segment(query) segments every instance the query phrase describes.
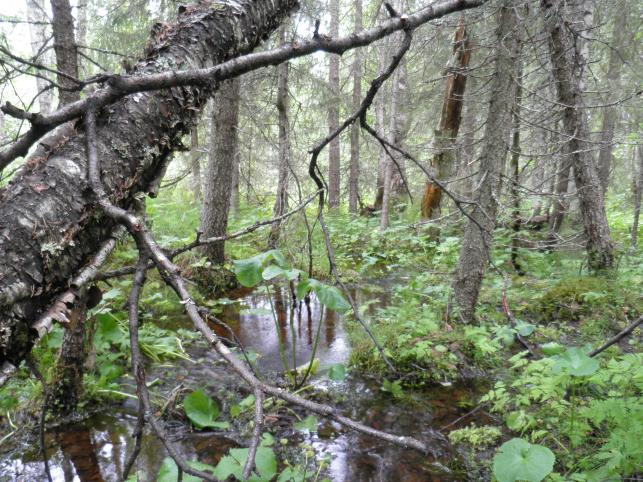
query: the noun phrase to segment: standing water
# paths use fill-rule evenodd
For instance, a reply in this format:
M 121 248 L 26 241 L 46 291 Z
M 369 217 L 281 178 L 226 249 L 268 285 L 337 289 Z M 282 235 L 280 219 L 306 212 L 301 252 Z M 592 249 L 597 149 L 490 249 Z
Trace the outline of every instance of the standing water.
M 347 430 L 335 422 L 321 419 L 317 432 L 305 433 L 292 428 L 298 417 L 304 418 L 305 412 L 283 408 L 267 410 L 264 430 L 272 432 L 276 439 L 288 439 L 288 445 L 283 451 L 290 461 L 299 453 L 298 444 L 304 443 L 315 451 L 315 457 L 331 459 L 323 475 L 334 481 L 453 481 L 466 479 L 465 475 L 453 470 L 454 455 L 443 437 L 436 431 L 462 416 L 480 392 L 480 387 L 459 385 L 415 391 L 410 399 L 398 400 L 381 391 L 374 379 L 363 373 L 351 374 L 342 382 L 331 382 L 325 373 L 330 365 L 348 362 L 350 351 L 349 339 L 339 316 L 323 308 L 313 296 L 308 305 L 290 306 L 287 289 L 274 286 L 270 292 L 239 290 L 228 295 L 234 302 L 225 306 L 221 318 L 229 324 L 238 339 L 247 349 L 256 353 L 258 370 L 268 379 L 283 368 L 279 347 L 280 337 L 284 342 L 284 353 L 291 366 L 306 364 L 312 355 L 318 330 L 320 334 L 314 356 L 320 361 L 319 372 L 309 382 L 309 394 L 313 392 L 337 407 L 343 414 L 380 430 L 420 438 L 433 449 L 428 456 L 412 450 L 405 450 L 376 439 Z M 134 445 L 132 434 L 136 420 L 136 399 L 127 398 L 122 404 L 109 407 L 80 422 L 67 424 L 49 429 L 46 438 L 51 473 L 55 481 L 121 481 L 127 457 Z M 172 398 L 184 390 L 201 389 L 218 401 L 224 414 L 249 393 L 239 380 L 203 342 L 197 342 L 186 348 L 191 359 L 148 367 L 148 382 L 154 381 L 151 391 L 154 400 L 171 407 Z M 249 436 L 244 423 L 233 422 L 228 431 L 204 432 L 191 430 L 185 423 L 170 419 L 166 424 L 167 431 L 186 458 L 214 465 L 232 448 L 247 445 Z M 0 447 L 0 481 L 46 481 L 42 459 L 35 436 L 17 437 L 9 446 Z M 166 452 L 159 440 L 146 430 L 137 464 L 139 480 L 155 481 Z M 379 298 L 370 308 L 384 303 L 379 293 L 361 289 L 354 293 L 360 302 Z M 133 381 L 131 385 L 127 391 L 135 393 Z M 277 325 L 271 313 L 273 309 L 277 316 Z

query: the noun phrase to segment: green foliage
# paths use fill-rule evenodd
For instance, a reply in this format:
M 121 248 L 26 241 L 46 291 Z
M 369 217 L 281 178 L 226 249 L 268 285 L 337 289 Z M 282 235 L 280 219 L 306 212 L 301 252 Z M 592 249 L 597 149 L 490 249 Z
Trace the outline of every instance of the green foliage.
M 314 432 L 317 430 L 318 420 L 314 415 L 309 415 L 302 420 L 294 424 L 297 430 L 308 432 Z
M 493 469 L 494 476 L 497 478 L 498 482 L 514 482 L 518 481 L 539 482 L 545 478 L 552 471 L 555 460 L 553 452 L 546 447 L 535 444 L 531 444 L 526 440 L 519 438 L 515 438 L 502 445 L 494 458 Z
M 343 381 L 346 376 L 346 366 L 342 363 L 338 363 L 331 365 L 329 369 L 328 376 L 331 380 L 338 381 Z
M 504 378 L 508 381 L 498 381 L 493 389 L 481 400 L 491 402 L 493 411 L 503 414 L 508 428 L 533 442 L 543 443 L 556 452 L 561 469 L 572 474 L 572 480 L 600 480 L 625 478 L 639 469 L 643 460 L 639 442 L 643 436 L 643 405 L 640 400 L 643 384 L 643 354 L 624 354 L 613 357 L 597 369 L 596 361 L 577 348 L 570 348 L 560 355 L 528 362 L 523 352 L 511 358 L 512 371 Z
M 195 427 L 199 429 L 208 428 L 228 428 L 229 424 L 228 422 L 215 421 L 219 417 L 220 411 L 218 404 L 202 391 L 198 390 L 192 392 L 185 397 L 183 401 L 183 407 L 186 415 Z
M 472 426 L 451 431 L 448 436 L 451 443 L 455 445 L 462 444 L 466 444 L 476 448 L 486 447 L 495 445 L 502 436 L 502 432 L 498 427 L 492 426 L 479 426 L 472 425 Z

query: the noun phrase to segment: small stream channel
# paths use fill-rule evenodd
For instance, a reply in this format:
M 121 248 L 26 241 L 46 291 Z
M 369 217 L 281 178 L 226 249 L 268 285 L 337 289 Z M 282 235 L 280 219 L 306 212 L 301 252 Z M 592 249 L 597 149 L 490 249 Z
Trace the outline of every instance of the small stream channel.
M 296 446 L 303 441 L 314 449 L 316 458 L 329 457 L 331 461 L 322 475 L 338 482 L 385 481 L 451 481 L 466 480 L 466 474 L 453 469 L 455 455 L 445 441 L 435 431 L 466 413 L 484 388 L 484 382 L 435 387 L 415 392 L 410 400 L 400 401 L 381 391 L 379 385 L 366 374 L 350 373 L 342 383 L 329 380 L 325 372 L 329 365 L 347 362 L 350 354 L 349 340 L 339 315 L 322 309 L 314 297 L 308 309 L 291 309 L 286 288 L 273 287 L 271 295 L 282 337 L 286 340 L 286 357 L 291 361 L 294 346 L 298 365 L 305 363 L 310 357 L 318 327 L 320 335 L 315 357 L 320 360 L 320 370 L 309 382 L 322 399 L 334 404 L 345 414 L 381 430 L 418 437 L 434 446 L 434 453 L 427 455 L 404 449 L 347 430 L 333 422 L 321 419 L 317 432 L 309 434 L 294 430 L 293 423 L 307 415 L 298 409 L 290 410 L 284 407 L 267 411 L 265 429 L 271 431 L 277 439 L 288 438 L 287 446 L 280 448 L 281 454 L 291 461 L 303 452 Z M 54 481 L 121 481 L 125 462 L 135 443 L 131 435 L 135 424 L 136 400 L 126 399 L 122 404 L 110 406 L 80 422 L 52 428 L 47 435 L 49 462 Z M 183 360 L 148 367 L 148 381 L 155 381 L 151 393 L 162 402 L 170 401 L 179 387 L 202 390 L 220 402 L 223 416 L 227 416 L 229 408 L 249 393 L 218 357 L 200 341 L 186 347 L 192 361 Z M 273 317 L 264 313 L 240 314 L 243 309 L 270 309 L 270 300 L 265 292 L 240 289 L 227 295 L 235 302 L 225 306 L 221 318 L 228 322 L 242 343 L 259 354 L 257 365 L 262 373 L 269 374 L 282 369 L 278 338 Z M 247 444 L 249 438 L 245 422 L 234 421 L 227 431 L 206 432 L 193 431 L 183 422 L 168 420 L 166 424 L 167 430 L 187 458 L 215 465 L 229 449 Z M 36 437 L 17 438 L 13 445 L 0 448 L 0 481 L 46 481 Z M 154 481 L 166 452 L 160 441 L 146 431 L 138 461 L 139 480 Z M 371 300 L 370 311 L 388 302 L 388 286 L 380 284 L 356 289 L 355 295 L 359 304 Z M 168 323 L 185 325 L 186 320 L 175 320 Z M 131 386 L 125 390 L 134 394 L 133 381 Z M 291 318 L 295 337 L 292 341 Z M 322 327 L 318 322 L 323 311 Z

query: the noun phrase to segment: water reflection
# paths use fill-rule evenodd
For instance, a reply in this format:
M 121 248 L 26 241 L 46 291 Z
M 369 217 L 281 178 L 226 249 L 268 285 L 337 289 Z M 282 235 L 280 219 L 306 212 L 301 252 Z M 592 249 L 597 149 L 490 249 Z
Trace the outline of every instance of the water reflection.
M 484 387 L 467 386 L 439 387 L 418 392 L 414 400 L 403 404 L 381 391 L 379 386 L 363 374 L 339 383 L 320 378 L 315 382 L 319 388 L 333 393 L 339 409 L 345 414 L 381 430 L 414 436 L 429 442 L 437 450 L 433 457 L 406 450 L 346 430 L 333 422 L 325 421 L 317 433 L 308 436 L 306 441 L 314 447 L 318 457 L 330 456 L 332 460 L 327 475 L 334 482 L 408 481 L 446 481 L 465 480 L 467 475 L 451 473 L 440 464 L 448 464 L 452 455 L 435 437 L 433 429 L 447 424 L 464 414 L 470 406 L 463 402 L 474 400 Z M 310 304 L 292 305 L 287 287 L 273 286 L 270 300 L 264 293 L 242 289 L 228 295 L 238 302 L 225 307 L 222 316 L 245 346 L 262 354 L 259 363 L 264 370 L 283 370 L 279 354 L 279 337 L 284 340 L 287 358 L 292 365 L 293 348 L 300 366 L 310 358 L 318 330 L 320 334 L 316 355 L 322 366 L 348 361 L 349 341 L 339 316 L 323 309 L 313 296 Z M 135 422 L 131 399 L 121 407 L 113 406 L 111 412 L 96 415 L 81 423 L 64 426 L 48 434 L 47 442 L 52 474 L 55 481 L 106 482 L 121 480 L 125 462 L 134 444 L 132 434 Z M 246 396 L 238 392 L 239 382 L 236 376 L 224 368 L 222 362 L 205 344 L 197 343 L 187 349 L 196 363 L 182 360 L 149 368 L 149 379 L 159 379 L 152 392 L 163 397 L 181 382 L 185 387 L 203 389 L 214 397 L 222 389 L 234 394 L 235 402 Z M 186 458 L 215 465 L 230 448 L 237 446 L 238 431 L 231 434 L 190 432 L 183 423 L 167 423 L 166 429 Z M 10 453 L 0 454 L 0 481 L 45 481 L 42 462 L 37 444 L 27 446 L 13 446 Z M 136 469 L 140 481 L 154 481 L 166 452 L 160 441 L 146 431 Z M 359 304 L 370 303 L 368 311 L 388 303 L 388 286 L 382 285 L 358 290 L 353 293 Z M 270 413 L 277 419 L 265 426 L 277 438 L 302 439 L 302 434 L 293 435 L 294 417 Z M 271 299 L 277 314 L 277 330 L 272 316 L 264 314 L 240 314 L 243 308 L 271 310 Z M 481 411 L 476 414 L 476 423 L 483 424 L 489 422 Z M 221 413 L 227 414 L 228 407 L 224 406 Z
M 273 371 L 283 371 L 279 350 L 279 341 L 283 340 L 285 355 L 293 369 L 293 350 L 295 355 L 295 366 L 299 366 L 307 362 L 312 355 L 317 330 L 321 327 L 320 338 L 317 344 L 315 357 L 320 359 L 322 367 L 348 360 L 350 349 L 347 335 L 336 313 L 324 309 L 312 295 L 310 303 L 298 302 L 293 306 L 292 300 L 288 287 L 276 285 L 270 288 L 271 298 L 260 291 L 238 290 L 230 294 L 230 298 L 236 299 L 240 302 L 225 306 L 221 319 L 228 323 L 243 345 L 253 349 L 262 356 L 259 361 L 260 368 Z M 278 330 L 275 329 L 275 320 L 271 314 L 240 314 L 243 309 L 271 311 L 273 306 L 276 314 Z M 225 337 L 225 332 L 213 325 L 217 332 Z

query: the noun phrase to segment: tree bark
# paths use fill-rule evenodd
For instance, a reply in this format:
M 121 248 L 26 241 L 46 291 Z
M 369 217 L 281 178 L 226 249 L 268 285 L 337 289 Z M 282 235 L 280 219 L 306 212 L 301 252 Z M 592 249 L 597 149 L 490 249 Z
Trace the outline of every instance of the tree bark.
M 471 54 L 469 38 L 463 18 L 454 34 L 453 51 L 447 66 L 447 73 L 446 86 L 439 125 L 435 132 L 434 151 L 431 163 L 435 170 L 437 178 L 442 181 L 448 180 L 453 174 L 453 167 L 455 160 L 455 154 L 456 140 L 461 123 L 463 102 L 467 78 L 467 70 Z M 423 219 L 435 219 L 440 216 L 442 192 L 439 186 L 432 182 L 427 181 L 421 205 L 421 214 Z
M 201 189 L 202 180 L 201 179 L 201 165 L 200 161 L 201 153 L 199 152 L 198 125 L 195 125 L 191 131 L 191 142 L 190 163 L 192 182 L 192 187 L 194 198 L 196 203 L 200 204 L 202 196 Z
M 607 102 L 614 101 L 618 96 L 621 91 L 620 86 L 620 81 L 621 69 L 624 62 L 620 52 L 623 47 L 626 31 L 626 16 L 624 2 L 618 2 L 610 46 L 609 62 L 607 74 L 608 92 Z M 614 134 L 615 127 L 619 114 L 618 106 L 614 105 L 609 105 L 603 108 L 603 114 L 598 161 L 599 176 L 601 183 L 603 194 L 607 191 L 612 162 L 612 157 Z
M 466 226 L 453 286 L 455 300 L 461 321 L 467 323 L 472 322 L 475 317 L 475 310 L 490 250 L 498 205 L 497 201 L 501 184 L 501 175 L 506 159 L 511 128 L 512 106 L 515 99 L 517 68 L 521 53 L 520 28 L 517 13 L 511 0 L 504 0 L 499 10 L 496 37 L 495 71 L 493 75 L 488 114 L 485 127 L 484 142 L 479 163 L 480 174 L 478 182 L 479 188 L 475 198 L 477 204 L 470 213 L 471 217 Z
M 288 179 L 290 160 L 289 114 L 288 86 L 289 62 L 281 63 L 277 68 L 278 72 L 277 101 L 279 137 L 278 142 L 278 163 L 278 182 L 275 203 L 273 209 L 273 217 L 278 217 L 283 215 L 287 211 L 288 199 Z M 268 243 L 269 247 L 273 249 L 277 248 L 279 242 L 281 225 L 277 222 L 272 225 Z M 286 41 L 285 34 L 285 27 L 280 28 L 280 44 L 284 45 Z
M 68 288 L 68 281 L 91 257 L 102 241 L 110 236 L 115 224 L 102 213 L 91 194 L 86 177 L 87 165 L 84 134 L 80 127 L 77 132 L 53 149 L 46 159 L 31 159 L 0 193 L 0 299 L 0 364 L 6 361 L 17 364 L 25 357 L 38 333 L 30 327 L 58 293 Z M 112 201 L 123 207 L 129 207 L 139 192 L 148 192 L 162 175 L 172 150 L 180 146 L 180 140 L 193 126 L 198 112 L 212 93 L 211 87 L 202 85 L 143 92 L 122 98 L 99 114 L 97 140 L 101 162 L 103 183 Z M 133 73 L 142 74 L 166 71 L 169 65 L 178 70 L 194 67 L 208 67 L 249 51 L 278 26 L 286 14 L 298 4 L 295 0 L 238 0 L 232 3 L 219 2 L 219 8 L 213 9 L 204 4 L 180 8 L 179 22 L 167 26 L 163 36 L 150 39 L 145 59 L 138 62 Z
M 351 143 L 350 154 L 350 166 L 348 188 L 349 186 L 349 212 L 354 214 L 358 213 L 360 161 L 360 127 L 356 121 L 351 127 L 351 132 L 350 139 Z M 360 48 L 355 53 L 353 68 L 352 112 L 358 111 L 361 101 L 361 92 L 362 70 L 363 57 Z M 355 31 L 360 31 L 362 28 L 362 0 L 355 0 L 354 27 Z
M 226 235 L 227 228 L 233 177 L 233 170 L 235 159 L 238 155 L 238 125 L 240 82 L 237 78 L 223 82 L 214 99 L 212 113 L 211 126 L 210 147 L 206 179 L 206 187 L 201 219 L 201 230 L 206 238 Z M 225 261 L 224 251 L 225 245 L 223 241 L 203 247 L 203 251 L 212 263 L 221 264 Z
M 52 27 L 53 25 L 54 48 L 56 59 L 57 70 L 68 75 L 75 79 L 78 79 L 78 52 L 75 38 L 74 21 L 71 11 L 69 0 L 51 0 L 53 18 Z M 80 94 L 77 83 L 66 76 L 58 74 L 57 78 L 57 82 L 60 87 L 59 92 L 59 107 L 70 103 L 80 99 Z
M 584 46 L 577 48 L 574 35 L 569 26 L 582 21 L 586 30 L 592 27 L 588 22 L 588 13 L 587 2 L 555 0 L 543 0 L 542 4 L 548 36 L 548 40 L 556 84 L 559 103 L 563 104 L 563 126 L 569 160 L 573 168 L 587 243 L 588 265 L 593 271 L 612 268 L 614 260 L 613 246 L 610 236 L 602 191 L 595 163 L 592 158 L 589 143 L 589 132 L 586 109 L 583 102 L 584 79 L 587 62 L 587 53 Z
M 328 191 L 328 204 L 330 209 L 339 207 L 340 203 L 340 190 L 341 186 L 340 165 L 340 140 L 338 135 L 330 143 L 328 147 L 329 168 Z M 338 55 L 331 54 L 329 58 L 329 86 L 331 94 L 328 105 L 328 129 L 329 133 L 334 132 L 339 126 L 340 81 L 339 78 L 339 63 L 340 59 Z M 330 26 L 330 36 L 337 39 L 339 32 L 339 0 L 329 0 Z
M 381 213 L 380 214 L 380 230 L 385 231 L 389 225 L 389 217 L 393 186 L 393 176 L 396 166 L 390 156 L 386 155 L 384 167 L 383 192 Z M 388 140 L 391 144 L 395 145 L 396 118 L 398 113 L 398 92 L 399 68 L 393 72 L 391 79 L 391 87 Z M 394 155 L 392 150 L 389 148 L 389 152 Z
M 633 185 L 634 189 L 634 207 L 633 220 L 631 232 L 631 247 L 636 249 L 638 241 L 638 234 L 643 188 L 643 147 L 639 145 L 634 148 L 634 153 L 638 158 L 638 176 L 634 173 Z
M 518 84 L 516 88 L 515 99 L 513 113 L 513 128 L 511 152 L 510 167 L 512 179 L 510 187 L 510 195 L 512 207 L 512 221 L 511 225 L 513 233 L 511 247 L 511 263 L 517 274 L 521 276 L 525 274 L 520 263 L 518 258 L 519 240 L 519 235 L 521 226 L 519 185 L 520 179 L 521 135 L 520 137 L 521 122 L 520 117 L 522 97 L 522 61 L 519 61 L 517 80 Z
M 45 49 L 48 41 L 47 32 L 47 27 L 41 23 L 49 21 L 44 8 L 43 0 L 27 0 L 27 5 L 28 21 L 33 22 L 29 26 L 31 42 L 31 52 L 36 61 L 46 65 L 50 64 L 48 52 Z M 45 88 L 51 85 L 44 78 L 36 77 L 36 84 L 39 95 L 38 98 L 40 113 L 46 115 L 50 113 L 52 109 L 53 99 L 53 91 Z M 48 73 L 43 71 L 40 75 L 47 77 Z

